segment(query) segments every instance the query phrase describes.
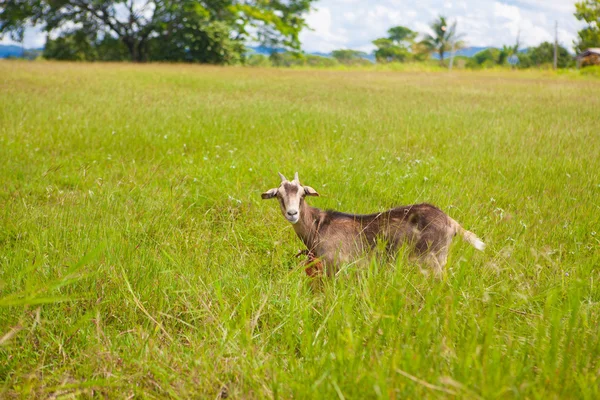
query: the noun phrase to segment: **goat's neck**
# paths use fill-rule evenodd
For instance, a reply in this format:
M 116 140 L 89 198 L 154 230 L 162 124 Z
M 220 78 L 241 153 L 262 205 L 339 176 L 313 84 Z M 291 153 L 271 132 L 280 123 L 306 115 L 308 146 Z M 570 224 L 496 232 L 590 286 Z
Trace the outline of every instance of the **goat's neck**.
M 295 231 L 298 236 L 303 242 L 309 251 L 313 251 L 316 247 L 317 243 L 317 237 L 318 221 L 320 217 L 321 210 L 317 208 L 309 206 L 304 200 L 300 207 L 300 218 L 298 222 L 293 225 Z

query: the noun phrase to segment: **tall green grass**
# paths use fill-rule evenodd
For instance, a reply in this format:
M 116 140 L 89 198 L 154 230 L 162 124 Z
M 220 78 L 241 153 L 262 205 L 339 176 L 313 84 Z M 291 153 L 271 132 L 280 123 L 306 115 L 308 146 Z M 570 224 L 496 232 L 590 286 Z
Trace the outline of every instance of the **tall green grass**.
M 92 397 L 187 398 L 483 398 L 600 398 L 599 278 L 600 248 L 600 83 L 525 73 L 455 73 L 303 71 L 185 66 L 1 62 L 0 73 L 0 398 Z M 340 276 L 316 285 L 305 276 L 294 253 L 302 246 L 274 203 L 260 201 L 260 193 L 278 184 L 277 171 L 290 175 L 298 171 L 303 182 L 317 188 L 322 197 L 309 200 L 313 206 L 362 213 L 423 201 L 434 203 L 489 244 L 483 255 L 458 239 L 453 246 L 444 280 L 431 279 L 401 260 L 359 268 L 348 266 Z

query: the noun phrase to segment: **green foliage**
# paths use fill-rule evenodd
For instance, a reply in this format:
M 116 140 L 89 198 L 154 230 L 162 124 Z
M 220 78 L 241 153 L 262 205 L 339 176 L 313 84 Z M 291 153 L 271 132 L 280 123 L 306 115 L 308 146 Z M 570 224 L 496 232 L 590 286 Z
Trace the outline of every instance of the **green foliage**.
M 230 27 L 225 23 L 218 21 L 208 22 L 190 17 L 185 24 L 178 29 L 172 30 L 169 34 L 169 40 L 165 41 L 163 37 L 149 39 L 149 61 L 196 62 L 210 64 L 237 64 L 243 61 L 245 47 L 242 40 L 230 38 Z
M 467 67 L 475 69 L 484 68 L 491 68 L 499 64 L 499 60 L 501 56 L 502 52 L 497 49 L 492 48 L 488 48 L 477 53 L 470 58 L 467 62 Z
M 392 61 L 404 62 L 408 60 L 410 56 L 410 53 L 408 49 L 402 46 L 396 44 L 390 39 L 385 38 L 375 39 L 372 43 L 378 48 L 375 51 L 375 55 L 378 62 L 394 62 Z
M 575 50 L 578 52 L 582 52 L 589 48 L 595 48 L 600 47 L 600 0 L 584 0 L 575 4 L 576 9 L 575 16 L 579 21 L 583 21 L 588 25 L 578 32 L 579 37 L 575 44 Z
M 369 60 L 365 59 L 366 54 L 360 51 L 348 49 L 339 49 L 331 52 L 332 57 L 336 59 L 341 64 L 354 66 L 355 65 L 368 65 L 372 63 Z
M 129 54 L 127 48 L 122 41 L 109 35 L 105 35 L 101 40 L 97 40 L 94 45 L 97 55 L 97 61 L 125 61 L 129 59 Z
M 438 53 L 440 65 L 444 66 L 444 56 L 446 52 L 452 51 L 453 47 L 456 50 L 461 48 L 465 45 L 460 41 L 461 35 L 457 33 L 457 22 L 455 22 L 449 26 L 445 17 L 440 15 L 437 20 L 433 21 L 430 27 L 434 33 L 433 35 L 427 34 L 420 43 L 432 53 Z
M 497 59 L 496 61 L 498 65 L 503 65 L 507 64 L 508 58 L 516 53 L 518 49 L 514 48 L 516 47 L 504 45 L 499 51 L 498 54 Z
M 551 67 L 554 59 L 554 43 L 544 42 L 538 46 L 528 50 L 527 55 L 528 61 L 524 56 L 522 64 L 523 67 L 531 66 L 542 67 L 542 66 Z M 558 68 L 566 68 L 574 65 L 574 61 L 573 56 L 569 53 L 567 49 L 559 45 L 558 48 Z
M 325 57 L 314 55 L 309 54 L 305 56 L 305 63 L 304 65 L 316 67 L 331 67 L 335 66 L 339 64 L 335 58 Z
M 303 54 L 295 52 L 274 52 L 268 57 L 272 65 L 278 67 L 284 67 L 301 66 L 305 64 L 306 58 Z
M 75 32 L 65 33 L 53 40 L 52 39 L 48 39 L 44 48 L 43 55 L 46 59 L 51 59 L 73 61 L 89 61 L 97 59 L 97 53 L 86 33 L 80 30 Z
M 584 76 L 589 76 L 593 77 L 600 78 L 600 65 L 595 65 L 591 66 L 587 66 L 586 68 L 581 69 L 581 74 Z
M 121 41 L 110 36 L 106 36 L 99 40 L 93 35 L 86 34 L 84 30 L 78 30 L 70 32 L 65 32 L 55 39 L 48 39 L 46 43 L 42 54 L 44 58 L 49 59 L 72 61 L 122 61 L 127 60 L 129 56 L 127 49 Z
M 250 39 L 273 46 L 279 45 L 291 49 L 299 49 L 299 32 L 306 26 L 304 17 L 313 0 L 279 0 L 269 1 L 213 0 L 202 2 L 194 0 L 175 0 L 165 1 L 149 0 L 144 4 L 133 1 L 125 3 L 120 0 L 6 0 L 0 10 L 0 35 L 6 34 L 21 38 L 24 25 L 30 23 L 43 26 L 47 32 L 62 31 L 69 27 L 68 33 L 62 34 L 48 54 L 54 58 L 86 60 L 121 58 L 121 49 L 107 43 L 97 44 L 96 37 L 100 31 L 106 37 L 119 39 L 125 47 L 132 61 L 183 61 L 222 64 L 234 64 L 243 60 L 244 48 L 243 43 Z M 89 46 L 84 42 L 87 37 Z
M 246 57 L 246 59 L 245 64 L 249 66 L 258 67 L 266 67 L 271 66 L 271 63 L 270 58 L 262 54 L 250 54 L 250 55 Z
M 387 38 L 381 38 L 377 39 L 372 42 L 377 48 L 375 51 L 375 55 L 378 62 L 394 62 L 392 61 L 403 62 L 407 61 L 412 58 L 411 49 L 417 34 L 408 28 L 401 26 L 397 26 L 389 29 Z
M 215 399 L 228 394 L 228 399 L 506 399 L 600 399 L 600 284 L 599 226 L 600 138 L 597 133 L 599 80 L 582 82 L 535 71 L 440 73 L 405 74 L 368 72 L 314 72 L 162 65 L 0 62 L 0 128 L 0 398 Z M 260 200 L 260 193 L 278 184 L 277 171 L 291 175 L 298 170 L 302 182 L 316 188 L 323 197 L 309 199 L 312 206 L 366 214 L 396 205 L 430 201 L 485 240 L 489 247 L 481 254 L 456 237 L 443 281 L 424 276 L 414 264 L 403 259 L 349 265 L 335 278 L 314 282 L 306 277 L 295 254 L 302 245 L 274 202 Z M 414 64 L 394 64 L 385 68 L 425 68 Z
M 275 52 L 270 55 L 269 59 L 272 65 L 278 67 L 299 67 L 303 66 L 320 67 L 330 67 L 338 65 L 338 62 L 335 58 L 323 57 L 315 55 L 305 54 L 293 52 Z
M 388 38 L 398 45 L 403 45 L 408 48 L 414 41 L 417 35 L 417 33 L 406 27 L 402 26 L 396 26 L 388 29 Z

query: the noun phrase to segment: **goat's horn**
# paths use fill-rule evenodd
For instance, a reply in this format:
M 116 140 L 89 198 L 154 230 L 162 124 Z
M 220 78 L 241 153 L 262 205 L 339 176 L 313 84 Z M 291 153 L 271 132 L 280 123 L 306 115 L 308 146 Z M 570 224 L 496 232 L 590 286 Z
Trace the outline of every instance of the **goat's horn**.
M 295 172 L 294 178 L 294 182 L 295 181 L 299 183 L 299 181 L 298 172 Z
M 279 177 L 281 178 L 282 182 L 285 181 L 287 181 L 287 179 L 284 175 L 279 172 L 278 173 Z

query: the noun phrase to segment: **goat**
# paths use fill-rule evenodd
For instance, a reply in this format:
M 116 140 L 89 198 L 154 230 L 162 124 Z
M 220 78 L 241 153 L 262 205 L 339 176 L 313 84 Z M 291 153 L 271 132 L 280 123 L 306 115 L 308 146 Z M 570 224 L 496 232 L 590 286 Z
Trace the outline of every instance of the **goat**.
M 419 262 L 431 268 L 437 275 L 441 274 L 446 263 L 449 247 L 453 237 L 458 233 L 469 243 L 478 250 L 483 251 L 486 245 L 473 233 L 464 229 L 455 221 L 435 206 L 425 203 L 399 207 L 378 213 L 365 215 L 348 214 L 335 211 L 325 211 L 308 205 L 305 200 L 305 196 L 319 196 L 316 190 L 309 186 L 301 186 L 297 171 L 293 180 L 289 181 L 280 172 L 281 183 L 279 187 L 271 189 L 261 195 L 262 199 L 278 199 L 283 216 L 292 224 L 295 231 L 306 247 L 311 260 L 315 258 L 321 261 L 327 275 L 334 275 L 342 264 L 354 261 L 367 251 L 373 249 L 380 239 L 386 243 L 387 254 L 394 254 L 405 244 L 409 246 L 409 254 Z

